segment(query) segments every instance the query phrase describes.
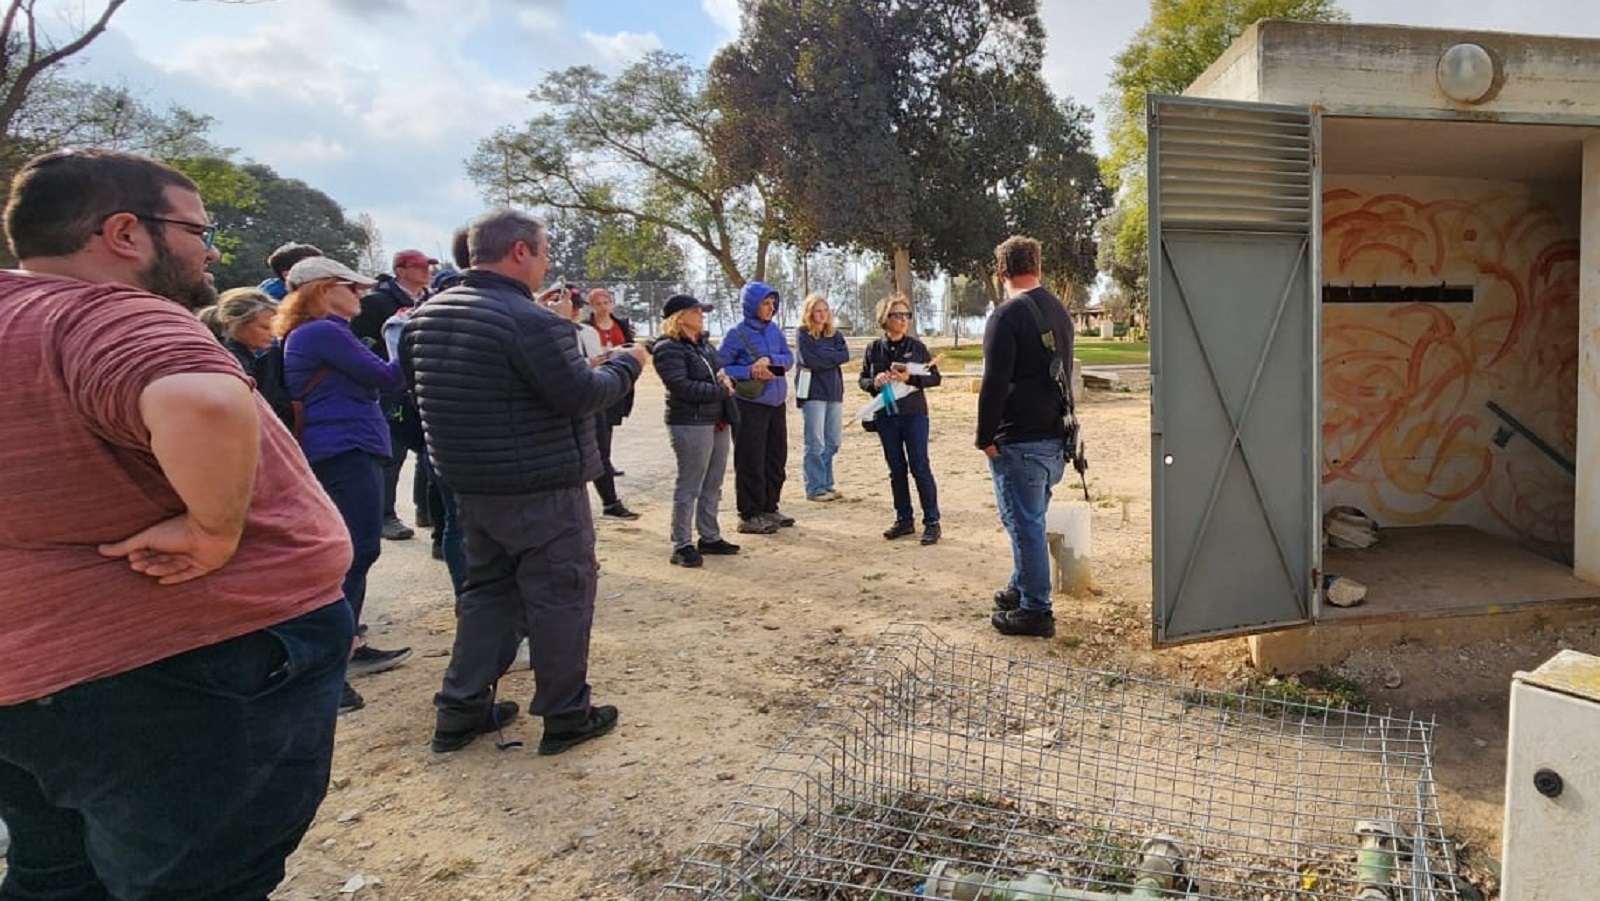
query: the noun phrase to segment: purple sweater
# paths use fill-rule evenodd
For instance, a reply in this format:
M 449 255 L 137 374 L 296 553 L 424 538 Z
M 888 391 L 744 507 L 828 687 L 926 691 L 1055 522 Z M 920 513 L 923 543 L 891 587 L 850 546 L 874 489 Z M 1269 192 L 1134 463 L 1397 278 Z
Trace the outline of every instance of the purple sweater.
M 314 463 L 354 449 L 388 458 L 391 452 L 390 429 L 379 403 L 379 392 L 398 393 L 406 386 L 397 362 L 384 362 L 358 340 L 345 319 L 331 315 L 325 319 L 300 326 L 289 335 L 284 344 L 284 375 L 290 398 L 303 399 L 305 423 L 301 443 L 307 459 Z M 317 372 L 325 368 L 329 372 L 307 397 L 306 386 Z

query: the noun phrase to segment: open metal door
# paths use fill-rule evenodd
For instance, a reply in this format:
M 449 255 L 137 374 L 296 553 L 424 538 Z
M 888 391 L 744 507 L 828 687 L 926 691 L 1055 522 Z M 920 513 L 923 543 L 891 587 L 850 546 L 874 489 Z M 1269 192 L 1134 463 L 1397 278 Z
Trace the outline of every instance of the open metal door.
M 1317 222 L 1320 216 L 1319 119 L 1307 108 L 1151 95 L 1148 101 L 1153 513 L 1153 643 L 1157 646 L 1276 629 L 1308 622 L 1315 613 L 1319 538 L 1317 522 L 1319 315 Z

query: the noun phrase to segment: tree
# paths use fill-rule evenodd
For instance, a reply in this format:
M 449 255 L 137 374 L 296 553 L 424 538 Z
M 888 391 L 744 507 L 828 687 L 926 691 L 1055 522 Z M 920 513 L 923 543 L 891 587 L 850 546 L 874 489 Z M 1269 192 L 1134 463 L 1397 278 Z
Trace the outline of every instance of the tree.
M 594 215 L 580 211 L 556 210 L 548 217 L 549 233 L 549 278 L 571 280 L 589 277 L 588 254 L 593 247 L 599 228 L 599 219 Z
M 1117 195 L 1118 216 L 1112 228 L 1101 227 L 1101 265 L 1125 291 L 1136 316 L 1141 318 L 1149 298 L 1144 282 L 1148 268 L 1145 178 L 1146 160 L 1146 94 L 1155 93 L 1179 94 L 1204 72 L 1249 25 L 1266 18 L 1311 21 L 1341 21 L 1349 18 L 1334 0 L 1150 0 L 1150 18 L 1114 61 L 1112 75 L 1113 92 L 1108 101 L 1110 154 L 1102 161 L 1102 175 Z
M 282 178 L 267 165 L 248 163 L 238 168 L 255 183 L 256 203 L 245 207 L 207 203 L 220 234 L 238 242 L 232 257 L 215 267 L 218 286 L 254 285 L 267 276 L 264 259 L 276 247 L 291 241 L 316 245 L 329 256 L 347 263 L 360 260 L 371 239 L 358 222 L 347 219 L 341 207 L 327 195 L 299 180 Z
M 652 322 L 663 301 L 676 292 L 684 277 L 686 265 L 685 254 L 661 226 L 618 217 L 601 223 L 586 257 L 587 267 L 590 277 L 612 283 L 614 298 L 624 314 L 639 322 Z
M 111 19 L 128 0 L 109 0 L 91 22 L 74 36 L 58 41 L 47 33 L 36 11 L 38 0 L 8 0 L 0 17 L 0 133 L 9 141 L 13 135 L 13 123 L 30 99 L 35 83 L 53 69 L 85 48 L 103 33 Z
M 714 98 L 723 115 L 717 137 L 718 158 L 736 178 L 775 184 L 786 237 L 803 251 L 827 243 L 880 251 L 893 262 L 896 286 L 909 294 L 913 267 L 923 275 L 953 260 L 969 262 L 979 244 L 990 250 L 1007 223 L 997 185 L 1006 174 L 1020 171 L 1035 145 L 1031 131 L 1019 134 L 1013 102 L 1021 94 L 1050 96 L 1038 74 L 1044 38 L 1035 0 L 915 0 L 864 4 L 856 0 L 749 0 L 738 41 L 720 51 L 710 67 Z
M 391 262 L 384 247 L 382 235 L 374 217 L 368 212 L 363 211 L 355 218 L 355 225 L 360 228 L 367 242 L 355 260 L 355 267 L 358 271 L 366 273 L 378 273 L 390 271 Z
M 733 285 L 742 286 L 748 272 L 761 279 L 767 250 L 778 233 L 777 218 L 761 181 L 730 181 L 715 162 L 710 144 L 718 115 L 707 100 L 704 75 L 675 54 L 653 52 L 612 79 L 585 65 L 556 72 L 528 96 L 550 111 L 534 116 L 520 129 L 503 128 L 481 142 L 467 166 L 469 175 L 489 200 L 627 219 L 675 235 L 704 251 Z

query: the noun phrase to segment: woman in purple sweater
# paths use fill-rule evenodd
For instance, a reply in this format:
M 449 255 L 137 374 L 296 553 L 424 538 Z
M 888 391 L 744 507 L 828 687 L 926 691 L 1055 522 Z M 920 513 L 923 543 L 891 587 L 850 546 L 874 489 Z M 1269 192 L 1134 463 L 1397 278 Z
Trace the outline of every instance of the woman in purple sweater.
M 348 325 L 360 308 L 359 298 L 375 282 L 326 257 L 313 257 L 294 265 L 286 280 L 291 291 L 278 308 L 273 331 L 284 341 L 284 378 L 290 397 L 301 403 L 303 413 L 298 439 L 318 480 L 339 509 L 352 539 L 352 561 L 343 581 L 343 590 L 358 625 L 361 621 L 368 572 L 381 552 L 383 467 L 391 457 L 390 431 L 379 404 L 379 392 L 399 392 L 405 384 L 398 362 L 383 361 L 359 341 Z M 410 656 L 409 648 L 380 652 L 358 637 L 348 671 L 353 676 L 388 670 Z M 365 704 L 347 682 L 340 712 L 357 709 Z

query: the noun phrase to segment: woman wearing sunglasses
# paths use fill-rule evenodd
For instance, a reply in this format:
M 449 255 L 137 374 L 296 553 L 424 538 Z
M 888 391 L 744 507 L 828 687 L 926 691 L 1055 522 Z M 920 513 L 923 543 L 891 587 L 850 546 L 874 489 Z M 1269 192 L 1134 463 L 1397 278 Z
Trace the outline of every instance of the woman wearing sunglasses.
M 876 318 L 884 334 L 867 347 L 859 382 L 862 391 L 879 396 L 893 383 L 919 390 L 897 396 L 878 411 L 869 425 L 878 435 L 888 464 L 896 519 L 883 537 L 892 540 L 916 533 L 909 483 L 914 478 L 922 510 L 924 528 L 919 542 L 924 545 L 936 544 L 941 536 L 937 490 L 929 459 L 930 428 L 927 402 L 922 390 L 940 385 L 941 376 L 926 346 L 911 333 L 912 319 L 910 300 L 899 294 L 883 298 L 876 306 Z
M 353 558 L 342 585 L 359 628 L 366 591 L 367 574 L 381 552 L 384 490 L 383 468 L 391 456 L 390 430 L 379 403 L 380 392 L 397 393 L 406 387 L 398 362 L 381 360 L 350 331 L 349 322 L 360 310 L 360 297 L 376 282 L 329 258 L 313 257 L 296 264 L 285 279 L 291 291 L 279 306 L 273 329 L 284 343 L 285 381 L 291 398 L 301 406 L 296 432 L 312 470 L 339 510 L 351 536 Z M 368 646 L 358 637 L 349 667 L 351 676 L 388 670 L 410 656 L 409 648 L 383 652 Z M 347 682 L 340 713 L 364 707 L 363 701 Z

